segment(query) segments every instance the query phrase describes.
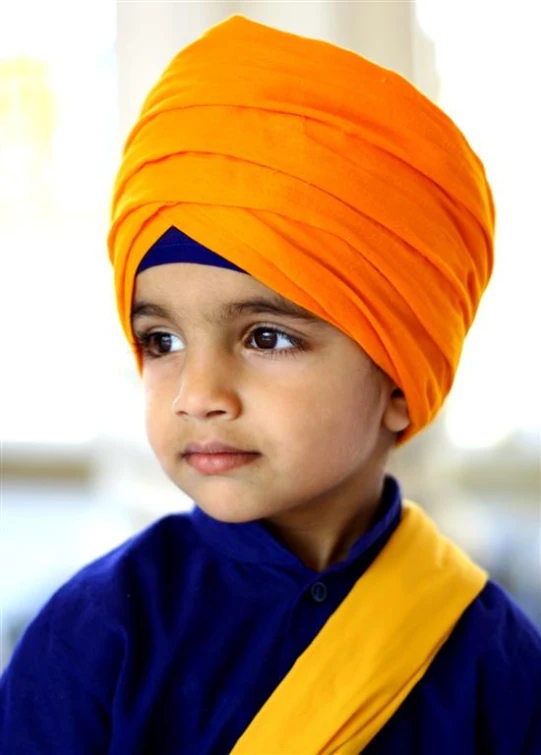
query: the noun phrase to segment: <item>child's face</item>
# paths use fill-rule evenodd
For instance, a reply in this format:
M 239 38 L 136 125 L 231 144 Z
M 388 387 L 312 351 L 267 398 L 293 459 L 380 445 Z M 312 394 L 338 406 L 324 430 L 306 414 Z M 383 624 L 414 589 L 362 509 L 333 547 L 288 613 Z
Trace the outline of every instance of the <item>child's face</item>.
M 387 426 L 392 384 L 353 340 L 331 325 L 315 317 L 305 321 L 281 314 L 244 312 L 221 322 L 215 316 L 224 305 L 254 298 L 277 299 L 274 292 L 247 274 L 207 265 L 177 263 L 148 268 L 136 278 L 135 306 L 143 302 L 159 306 L 171 313 L 169 317 L 145 314 L 133 317 L 134 332 L 138 338 L 150 331 L 153 335 L 147 345 L 157 358 L 145 354 L 143 362 L 147 433 L 152 448 L 168 477 L 207 513 L 218 520 L 236 522 L 279 516 L 296 508 L 319 510 L 329 504 L 354 507 L 363 489 L 381 475 L 386 455 L 394 437 Z M 258 454 L 250 463 L 221 473 L 204 473 L 193 468 L 182 453 L 188 442 L 220 442 Z M 295 348 L 295 339 L 301 340 L 305 349 Z

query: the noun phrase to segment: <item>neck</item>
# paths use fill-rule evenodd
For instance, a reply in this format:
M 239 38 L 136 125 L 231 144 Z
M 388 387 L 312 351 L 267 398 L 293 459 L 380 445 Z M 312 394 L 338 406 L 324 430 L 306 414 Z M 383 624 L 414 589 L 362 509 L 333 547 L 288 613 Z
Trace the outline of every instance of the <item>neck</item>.
M 344 492 L 326 496 L 305 506 L 299 506 L 275 516 L 265 519 L 265 524 L 271 533 L 309 568 L 319 572 L 347 558 L 351 547 L 356 540 L 368 531 L 377 517 L 382 497 L 384 482 L 384 475 L 382 471 L 363 483 L 355 485 L 355 489 L 347 495 Z

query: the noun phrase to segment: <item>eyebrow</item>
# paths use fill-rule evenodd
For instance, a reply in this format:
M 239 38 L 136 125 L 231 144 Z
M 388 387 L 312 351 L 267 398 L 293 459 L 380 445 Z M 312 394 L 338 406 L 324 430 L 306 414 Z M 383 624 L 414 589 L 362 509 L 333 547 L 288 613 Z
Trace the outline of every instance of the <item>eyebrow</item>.
M 271 314 L 285 316 L 309 323 L 323 323 L 320 318 L 308 311 L 281 297 L 272 299 L 257 297 L 235 302 L 230 302 L 221 306 L 213 316 L 205 318 L 211 322 L 221 324 L 244 314 Z M 174 321 L 174 315 L 167 307 L 143 301 L 139 301 L 134 304 L 131 315 L 132 328 L 136 319 L 146 316 L 154 316 Z

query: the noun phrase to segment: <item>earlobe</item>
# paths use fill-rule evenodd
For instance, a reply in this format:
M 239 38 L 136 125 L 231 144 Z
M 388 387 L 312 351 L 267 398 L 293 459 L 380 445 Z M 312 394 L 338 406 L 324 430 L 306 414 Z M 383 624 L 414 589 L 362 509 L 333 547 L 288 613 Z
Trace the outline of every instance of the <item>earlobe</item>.
M 395 388 L 391 395 L 383 416 L 383 424 L 389 431 L 397 433 L 403 431 L 409 426 L 410 422 L 409 414 L 405 397 L 401 389 Z

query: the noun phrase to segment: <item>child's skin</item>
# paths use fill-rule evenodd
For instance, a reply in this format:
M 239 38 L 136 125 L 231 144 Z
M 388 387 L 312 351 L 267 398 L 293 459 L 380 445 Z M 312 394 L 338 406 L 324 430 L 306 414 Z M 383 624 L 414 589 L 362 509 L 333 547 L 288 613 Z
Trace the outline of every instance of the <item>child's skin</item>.
M 142 272 L 135 281 L 134 309 L 142 302 L 161 306 L 171 313 L 170 317 L 135 313 L 132 326 L 138 339 L 149 331 L 171 335 L 151 338 L 147 346 L 158 358 L 145 354 L 143 364 L 147 434 L 153 450 L 169 478 L 213 518 L 230 523 L 264 519 L 272 532 L 309 567 L 319 572 L 346 557 L 353 542 L 368 529 L 380 501 L 386 462 L 397 433 L 407 427 L 409 420 L 404 395 L 353 340 L 333 326 L 309 313 L 306 321 L 280 314 L 244 312 L 221 322 L 214 316 L 224 304 L 252 298 L 278 298 L 276 293 L 247 274 L 208 265 L 179 263 L 154 266 Z M 181 454 L 188 443 L 217 441 L 259 454 L 252 463 L 218 474 L 205 474 L 194 469 Z M 301 338 L 307 348 L 300 350 L 288 338 Z M 271 327 L 282 333 L 267 332 Z

